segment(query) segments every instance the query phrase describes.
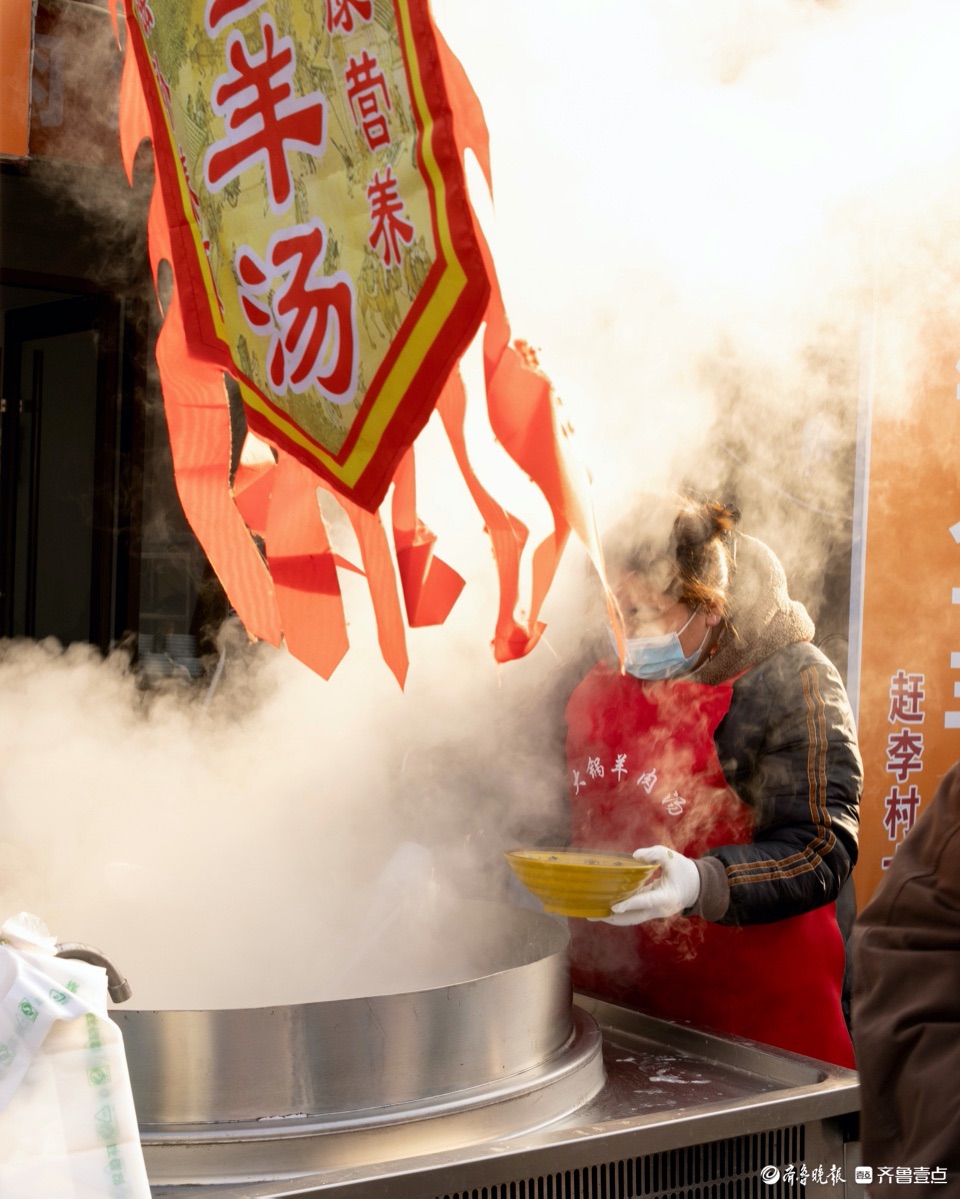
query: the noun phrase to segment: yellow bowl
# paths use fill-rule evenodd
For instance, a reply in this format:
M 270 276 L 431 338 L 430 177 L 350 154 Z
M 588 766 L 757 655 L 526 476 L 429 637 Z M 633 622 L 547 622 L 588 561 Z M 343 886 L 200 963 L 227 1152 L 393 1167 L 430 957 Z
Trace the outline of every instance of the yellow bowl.
M 596 918 L 610 915 L 612 905 L 632 894 L 647 882 L 658 868 L 655 864 L 637 862 L 630 855 L 583 849 L 557 848 L 519 848 L 505 853 L 508 862 L 524 886 L 541 900 L 546 911 L 566 916 Z

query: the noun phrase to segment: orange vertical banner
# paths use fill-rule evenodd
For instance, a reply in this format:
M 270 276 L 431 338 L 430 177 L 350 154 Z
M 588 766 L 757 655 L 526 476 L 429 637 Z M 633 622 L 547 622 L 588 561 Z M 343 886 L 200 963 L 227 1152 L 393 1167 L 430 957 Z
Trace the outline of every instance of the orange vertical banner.
M 0 156 L 26 157 L 28 153 L 29 135 L 29 120 L 35 0 L 0 0 Z
M 877 393 L 862 448 L 869 447 L 869 463 L 865 472 L 865 536 L 863 543 L 858 729 L 865 770 L 860 860 L 856 873 L 858 900 L 861 906 L 870 898 L 899 845 L 928 805 L 943 775 L 960 756 L 960 478 L 957 467 L 960 438 L 960 336 L 956 332 L 926 337 L 928 368 L 913 395 L 895 396 Z

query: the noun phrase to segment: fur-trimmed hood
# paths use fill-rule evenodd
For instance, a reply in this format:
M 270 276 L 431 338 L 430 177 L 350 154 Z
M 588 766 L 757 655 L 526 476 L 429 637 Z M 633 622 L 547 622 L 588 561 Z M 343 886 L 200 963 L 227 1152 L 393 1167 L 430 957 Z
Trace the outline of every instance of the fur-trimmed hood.
M 789 644 L 812 640 L 815 625 L 802 604 L 789 598 L 785 573 L 779 560 L 763 542 L 740 533 L 736 538 L 736 569 L 729 592 L 729 612 L 714 654 L 689 678 L 707 684 L 718 684 L 755 665 Z

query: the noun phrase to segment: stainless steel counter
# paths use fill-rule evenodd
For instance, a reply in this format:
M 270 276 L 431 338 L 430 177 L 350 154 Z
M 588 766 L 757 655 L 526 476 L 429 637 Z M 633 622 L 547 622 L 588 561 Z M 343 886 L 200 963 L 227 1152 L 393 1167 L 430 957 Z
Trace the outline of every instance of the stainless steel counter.
M 606 1076 L 603 1087 L 576 1110 L 533 1131 L 428 1153 L 418 1152 L 416 1139 L 391 1141 L 388 1159 L 359 1166 L 337 1164 L 295 1177 L 268 1182 L 154 1187 L 154 1199 L 279 1199 L 285 1197 L 334 1199 L 618 1199 L 636 1196 L 700 1199 L 705 1196 L 776 1197 L 801 1193 L 791 1179 L 807 1176 L 807 1186 L 841 1197 L 861 1194 L 852 1181 L 857 1158 L 858 1082 L 853 1072 L 739 1040 L 711 1035 L 577 996 L 579 1026 L 599 1025 Z M 315 1138 L 314 1150 L 323 1162 L 323 1141 Z

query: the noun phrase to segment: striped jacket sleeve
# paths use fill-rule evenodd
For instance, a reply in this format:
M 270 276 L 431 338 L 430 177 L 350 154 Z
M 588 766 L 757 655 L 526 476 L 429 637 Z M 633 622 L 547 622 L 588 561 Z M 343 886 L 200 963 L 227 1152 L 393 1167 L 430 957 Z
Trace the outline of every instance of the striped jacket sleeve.
M 709 852 L 723 864 L 729 889 L 729 905 L 720 922 L 734 924 L 765 923 L 801 913 L 835 900 L 857 858 L 858 808 L 864 778 L 849 701 L 835 667 L 814 646 L 800 642 L 773 655 L 736 681 L 731 708 L 717 733 L 717 749 L 728 783 L 753 810 L 754 836 L 750 844 L 721 846 Z

